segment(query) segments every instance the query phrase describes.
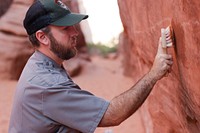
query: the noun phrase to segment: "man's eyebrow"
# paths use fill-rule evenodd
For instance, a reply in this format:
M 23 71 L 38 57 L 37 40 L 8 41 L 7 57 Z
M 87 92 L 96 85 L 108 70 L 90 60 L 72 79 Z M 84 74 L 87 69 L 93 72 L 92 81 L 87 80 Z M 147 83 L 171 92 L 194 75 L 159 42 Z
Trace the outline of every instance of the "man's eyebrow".
M 61 28 L 63 29 L 67 29 L 71 26 L 65 26 L 63 27 Z

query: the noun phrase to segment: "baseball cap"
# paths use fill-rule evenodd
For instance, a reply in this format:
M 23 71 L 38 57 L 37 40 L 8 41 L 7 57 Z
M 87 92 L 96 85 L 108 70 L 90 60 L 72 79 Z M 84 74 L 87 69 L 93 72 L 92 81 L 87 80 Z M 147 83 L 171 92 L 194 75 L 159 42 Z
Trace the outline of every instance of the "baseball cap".
M 80 14 L 76 13 L 72 13 L 68 7 L 60 0 L 36 0 L 31 6 L 28 10 L 25 17 L 23 24 L 28 34 L 29 35 L 30 35 L 43 28 L 51 24 L 51 25 L 60 26 L 71 26 L 78 23 L 84 19 L 88 18 L 88 15 Z

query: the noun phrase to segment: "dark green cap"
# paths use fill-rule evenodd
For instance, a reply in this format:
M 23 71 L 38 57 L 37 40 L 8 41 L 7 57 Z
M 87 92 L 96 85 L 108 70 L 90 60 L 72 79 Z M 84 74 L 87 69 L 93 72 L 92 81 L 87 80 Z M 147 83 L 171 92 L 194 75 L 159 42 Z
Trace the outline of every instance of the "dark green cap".
M 82 20 L 88 18 L 88 15 L 85 15 L 76 13 L 72 13 L 68 7 L 60 0 L 36 0 L 36 2 L 34 2 L 28 10 L 25 17 L 24 22 L 24 26 L 28 34 L 30 35 L 43 28 L 51 24 L 51 25 L 62 26 L 70 26 L 74 25 L 78 23 Z

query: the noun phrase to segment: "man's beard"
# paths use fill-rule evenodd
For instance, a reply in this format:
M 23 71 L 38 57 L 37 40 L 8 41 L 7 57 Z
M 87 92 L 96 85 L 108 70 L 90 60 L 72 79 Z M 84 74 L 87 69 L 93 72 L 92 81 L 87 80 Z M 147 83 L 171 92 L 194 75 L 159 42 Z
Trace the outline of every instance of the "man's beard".
M 76 47 L 70 47 L 72 46 L 67 47 L 66 44 L 63 44 L 57 41 L 52 34 L 49 34 L 49 38 L 51 42 L 50 49 L 53 53 L 63 60 L 68 60 L 76 55 L 77 51 Z

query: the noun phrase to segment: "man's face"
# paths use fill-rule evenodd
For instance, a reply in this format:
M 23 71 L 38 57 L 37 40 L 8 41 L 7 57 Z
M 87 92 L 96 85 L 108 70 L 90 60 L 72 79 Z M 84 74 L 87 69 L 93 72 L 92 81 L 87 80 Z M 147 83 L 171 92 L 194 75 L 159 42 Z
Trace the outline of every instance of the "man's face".
M 75 56 L 77 52 L 76 46 L 77 36 L 78 34 L 75 28 L 76 27 L 71 26 L 69 27 L 55 27 L 51 28 L 51 32 L 52 33 L 48 34 L 50 41 L 50 50 L 61 59 L 63 60 L 67 60 Z

